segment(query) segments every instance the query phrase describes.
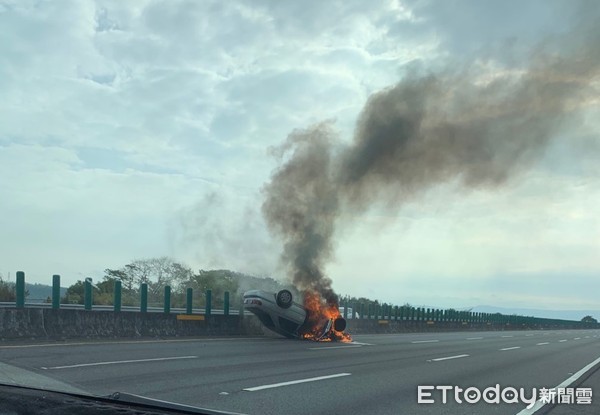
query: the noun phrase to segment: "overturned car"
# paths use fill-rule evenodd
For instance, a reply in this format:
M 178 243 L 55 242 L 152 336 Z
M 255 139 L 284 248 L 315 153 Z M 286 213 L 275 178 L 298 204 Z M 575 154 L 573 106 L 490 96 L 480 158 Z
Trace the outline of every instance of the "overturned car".
M 320 307 L 306 307 L 293 301 L 292 293 L 285 289 L 275 293 L 258 290 L 251 290 L 244 293 L 244 308 L 256 315 L 265 327 L 288 338 L 305 339 L 320 341 L 351 341 L 350 336 L 344 332 L 346 328 L 346 321 L 340 314 L 337 308 L 328 307 L 324 309 Z

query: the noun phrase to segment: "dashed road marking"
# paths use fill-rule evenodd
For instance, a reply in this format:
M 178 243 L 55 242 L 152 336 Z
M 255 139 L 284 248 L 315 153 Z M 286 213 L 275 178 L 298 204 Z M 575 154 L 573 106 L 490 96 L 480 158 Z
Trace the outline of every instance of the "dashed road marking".
M 195 359 L 199 356 L 177 356 L 175 357 L 152 358 L 146 359 L 127 360 L 117 361 L 112 361 L 89 363 L 60 366 L 46 367 L 39 368 L 45 370 L 50 370 L 63 369 L 84 367 L 99 366 L 120 364 L 135 363 L 145 362 L 162 361 L 176 360 L 187 359 Z
M 468 357 L 470 356 L 467 354 L 462 354 L 460 355 L 451 356 L 445 357 L 437 358 L 426 360 L 429 362 L 434 362 L 448 360 L 461 358 Z
M 336 374 L 311 378 L 302 379 L 284 382 L 272 384 L 264 385 L 242 389 L 245 391 L 253 392 L 257 391 L 285 386 L 297 384 L 317 381 L 324 380 L 351 375 L 351 373 L 340 373 Z
M 522 347 L 518 346 L 513 346 L 515 347 L 510 347 L 498 349 L 501 351 L 505 351 L 510 350 L 519 349 Z
M 308 350 L 321 350 L 340 349 L 348 349 L 359 348 L 364 347 L 361 345 L 349 345 L 345 346 L 325 346 L 308 348 Z

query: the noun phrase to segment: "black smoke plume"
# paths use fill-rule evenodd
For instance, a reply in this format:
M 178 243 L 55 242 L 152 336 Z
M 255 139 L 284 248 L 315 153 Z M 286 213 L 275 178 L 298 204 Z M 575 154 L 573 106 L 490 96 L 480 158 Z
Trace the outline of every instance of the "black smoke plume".
M 585 106 L 597 105 L 600 61 L 600 26 L 582 24 L 577 31 L 539 47 L 532 55 L 526 67 L 481 74 L 476 69 L 450 70 L 433 74 L 410 74 L 396 85 L 375 94 L 369 98 L 358 119 L 353 140 L 346 146 L 340 145 L 330 121 L 292 132 L 283 145 L 273 151 L 280 159 L 280 165 L 264 188 L 263 212 L 271 231 L 283 241 L 282 259 L 296 287 L 302 290 L 317 290 L 330 303 L 338 303 L 323 268 L 333 255 L 335 230 L 342 212 L 350 210 L 354 213 L 366 210 L 375 202 L 400 207 L 402 203 L 436 184 L 454 181 L 466 189 L 479 187 L 494 188 L 516 176 L 542 156 L 549 142 L 576 117 Z

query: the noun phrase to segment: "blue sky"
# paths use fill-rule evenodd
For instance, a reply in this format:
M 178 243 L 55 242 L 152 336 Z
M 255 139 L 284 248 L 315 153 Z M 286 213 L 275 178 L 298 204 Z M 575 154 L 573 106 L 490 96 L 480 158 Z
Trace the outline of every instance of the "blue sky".
M 269 235 L 261 215 L 262 189 L 278 163 L 267 150 L 282 143 L 291 131 L 332 119 L 341 141 L 349 141 L 361 109 L 370 95 L 396 83 L 413 70 L 436 71 L 445 68 L 472 68 L 475 83 L 508 73 L 519 73 L 539 44 L 559 45 L 595 5 L 585 1 L 417 1 L 252 2 L 138 1 L 0 1 L 0 230 L 0 271 L 4 277 L 18 270 L 26 271 L 28 281 L 49 283 L 52 274 L 61 273 L 65 285 L 87 276 L 101 277 L 103 268 L 118 268 L 133 259 L 169 255 L 196 268 L 228 268 L 243 272 L 286 278 L 278 264 L 280 243 Z M 599 308 L 600 236 L 600 170 L 598 166 L 598 100 L 591 99 L 574 110 L 581 113 L 580 122 L 564 130 L 538 163 L 506 185 L 494 190 L 458 191 L 452 183 L 439 185 L 392 214 L 376 207 L 359 216 L 343 218 L 346 226 L 338 229 L 335 260 L 326 268 L 338 292 L 394 302 L 460 307 L 479 304 L 545 308 Z M 591 87 L 597 92 L 599 77 Z

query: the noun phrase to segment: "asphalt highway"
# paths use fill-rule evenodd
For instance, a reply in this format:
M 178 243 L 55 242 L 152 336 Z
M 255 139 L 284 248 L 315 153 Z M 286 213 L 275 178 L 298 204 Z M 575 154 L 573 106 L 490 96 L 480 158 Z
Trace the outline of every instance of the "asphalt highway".
M 103 396 L 118 391 L 214 409 L 251 414 L 539 414 L 550 410 L 562 413 L 600 413 L 600 390 L 590 404 L 562 404 L 555 407 L 538 405 L 527 411 L 527 403 L 486 403 L 480 398 L 478 403 L 468 403 L 460 391 L 458 396 L 462 403 L 456 401 L 456 387 L 496 388 L 508 400 L 514 400 L 508 388 L 523 388 L 527 400 L 532 396 L 532 389 L 577 385 L 587 379 L 600 362 L 600 330 L 567 331 L 457 332 L 453 333 L 366 335 L 354 335 L 355 343 L 320 343 L 274 338 L 244 338 L 102 341 L 74 341 L 58 343 L 21 342 L 17 344 L 0 344 L 0 376 L 16 382 L 38 383 L 50 388 L 71 387 Z M 418 386 L 431 395 L 421 395 L 434 403 L 418 403 Z M 446 403 L 442 403 L 442 389 L 423 389 L 429 387 L 448 387 Z M 476 400 L 476 391 L 468 396 Z

